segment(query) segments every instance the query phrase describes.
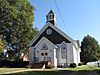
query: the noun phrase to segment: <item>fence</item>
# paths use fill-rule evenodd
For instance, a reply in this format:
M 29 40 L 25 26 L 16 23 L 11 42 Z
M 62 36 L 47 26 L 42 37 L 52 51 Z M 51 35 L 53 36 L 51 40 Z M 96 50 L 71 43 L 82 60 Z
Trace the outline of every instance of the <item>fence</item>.
M 86 63 L 88 64 L 86 65 L 93 66 L 100 67 L 100 60 L 97 61 L 91 62 Z

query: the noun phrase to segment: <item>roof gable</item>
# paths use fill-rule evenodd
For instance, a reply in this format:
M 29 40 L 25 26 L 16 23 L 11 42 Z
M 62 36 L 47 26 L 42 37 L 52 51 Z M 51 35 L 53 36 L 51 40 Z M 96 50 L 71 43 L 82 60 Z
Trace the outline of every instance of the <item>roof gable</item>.
M 63 42 L 61 41 L 65 41 L 67 43 L 72 43 L 70 41 L 61 35 L 59 33 L 49 26 L 44 30 L 44 31 L 37 39 L 32 45 L 33 47 L 38 41 L 39 43 L 39 40 L 43 37 L 45 37 L 50 41 L 55 44 L 59 44 Z M 47 35 L 46 32 L 48 29 L 52 29 L 52 34 L 51 35 Z
M 55 44 L 57 44 L 58 42 L 58 44 L 62 42 L 63 41 L 67 42 L 68 43 L 73 43 L 74 45 L 75 46 L 76 46 L 76 42 L 66 34 L 59 29 L 55 26 L 54 26 L 50 23 L 49 22 L 47 23 L 46 24 L 40 31 L 36 36 L 28 45 L 29 46 L 33 46 L 43 37 L 45 37 L 49 40 Z M 51 28 L 52 30 L 52 34 L 47 36 L 46 33 L 47 28 L 48 29 Z
M 48 14 L 53 14 L 51 13 L 55 14 L 54 13 L 51 9 Z
M 41 45 L 47 47 L 44 49 L 48 49 L 48 46 L 46 44 L 48 43 L 55 47 L 58 47 L 46 38 L 44 37 L 43 37 L 39 40 L 40 41 L 33 46 L 36 47 L 41 43 L 43 43 L 43 45 Z M 42 50 L 44 48 L 40 49 Z

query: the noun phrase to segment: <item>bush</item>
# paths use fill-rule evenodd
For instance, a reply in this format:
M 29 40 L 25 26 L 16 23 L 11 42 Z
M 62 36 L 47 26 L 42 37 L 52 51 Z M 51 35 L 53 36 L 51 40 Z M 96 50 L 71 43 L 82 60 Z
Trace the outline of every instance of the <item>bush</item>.
M 61 65 L 56 66 L 59 68 L 63 68 L 63 66 Z
M 79 65 L 77 66 L 86 65 L 86 63 L 82 62 L 81 62 L 77 64 Z
M 78 63 L 78 66 L 85 65 L 83 64 L 85 63 L 82 62 Z
M 27 65 L 29 65 L 29 62 L 27 61 L 0 61 L 0 67 L 4 67 L 17 68 L 26 68 Z
M 83 63 L 78 63 L 78 66 L 81 66 L 82 64 Z
M 76 63 L 71 63 L 70 66 L 71 68 L 75 68 L 76 67 Z

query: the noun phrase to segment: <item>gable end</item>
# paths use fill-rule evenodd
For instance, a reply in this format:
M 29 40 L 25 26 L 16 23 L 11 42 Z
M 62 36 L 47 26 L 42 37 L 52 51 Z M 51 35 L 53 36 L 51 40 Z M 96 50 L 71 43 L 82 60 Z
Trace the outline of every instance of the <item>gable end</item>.
M 64 41 L 67 43 L 71 43 L 71 42 L 60 34 L 52 28 L 49 26 L 44 30 L 44 31 L 37 39 L 32 45 L 32 46 L 36 46 L 34 45 L 37 44 L 42 37 L 45 37 L 50 41 L 55 44 L 59 44 L 63 42 Z M 53 30 L 52 31 L 52 34 L 48 35 L 47 35 L 46 31 L 49 29 Z

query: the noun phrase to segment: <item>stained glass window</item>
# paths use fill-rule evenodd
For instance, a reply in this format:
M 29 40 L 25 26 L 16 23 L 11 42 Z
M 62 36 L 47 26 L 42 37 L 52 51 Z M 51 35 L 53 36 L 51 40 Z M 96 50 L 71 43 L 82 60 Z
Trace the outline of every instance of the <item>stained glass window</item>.
M 61 46 L 61 52 L 62 58 L 66 58 L 66 53 L 67 55 L 66 50 L 67 50 L 66 45 L 64 42 Z
M 41 48 L 41 50 L 48 50 L 48 46 L 44 43 Z

